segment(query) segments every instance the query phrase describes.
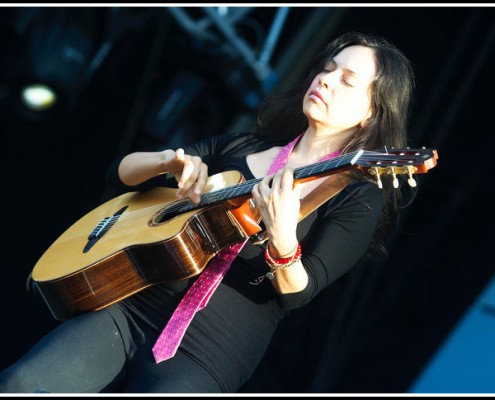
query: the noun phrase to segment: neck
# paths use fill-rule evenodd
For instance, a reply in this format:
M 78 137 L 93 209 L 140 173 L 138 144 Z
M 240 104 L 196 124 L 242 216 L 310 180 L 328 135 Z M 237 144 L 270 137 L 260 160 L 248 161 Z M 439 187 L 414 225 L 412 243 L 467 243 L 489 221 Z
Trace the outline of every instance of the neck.
M 306 163 L 316 161 L 329 154 L 343 149 L 349 140 L 351 136 L 355 133 L 355 129 L 345 131 L 341 131 L 337 133 L 322 133 L 310 128 L 308 128 L 303 135 L 294 149 L 294 153 L 298 159 L 306 160 Z

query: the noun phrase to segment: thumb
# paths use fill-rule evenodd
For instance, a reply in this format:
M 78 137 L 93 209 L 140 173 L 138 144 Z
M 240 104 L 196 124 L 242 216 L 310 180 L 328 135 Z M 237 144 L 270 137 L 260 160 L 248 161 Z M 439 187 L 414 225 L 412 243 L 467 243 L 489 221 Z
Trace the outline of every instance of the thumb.
M 296 194 L 299 198 L 302 190 L 302 185 L 299 184 L 299 182 L 294 182 L 293 184 L 293 188 L 294 194 Z
M 178 148 L 175 153 L 176 160 L 183 161 L 184 161 L 185 157 L 184 149 L 180 148 Z

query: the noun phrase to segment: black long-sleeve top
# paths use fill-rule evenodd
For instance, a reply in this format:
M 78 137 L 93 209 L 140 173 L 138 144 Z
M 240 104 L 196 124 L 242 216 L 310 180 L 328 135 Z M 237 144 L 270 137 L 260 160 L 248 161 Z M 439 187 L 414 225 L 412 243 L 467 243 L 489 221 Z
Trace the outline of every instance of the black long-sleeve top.
M 349 184 L 344 190 L 311 213 L 298 224 L 297 236 L 302 248 L 302 262 L 309 276 L 309 284 L 301 292 L 281 295 L 277 295 L 269 280 L 265 278 L 258 286 L 251 283 L 268 271 L 261 247 L 248 241 L 232 265 L 206 307 L 197 313 L 187 331 L 181 345 L 182 350 L 212 373 L 225 390 L 230 392 L 241 385 L 250 375 L 264 354 L 278 323 L 288 311 L 308 304 L 315 296 L 356 265 L 366 253 L 379 220 L 383 203 L 382 195 L 376 184 L 356 181 Z M 255 179 L 246 162 L 247 154 L 264 150 L 275 145 L 286 145 L 248 133 L 239 132 L 210 137 L 192 145 L 184 146 L 186 154 L 199 155 L 208 166 L 209 175 L 231 170 L 240 171 L 246 180 Z M 123 301 L 123 305 L 136 320 L 160 332 L 179 301 L 196 278 L 180 282 L 157 284 Z M 107 180 L 121 191 L 145 190 L 158 185 L 176 186 L 176 182 L 165 174 L 154 178 L 136 187 L 128 187 L 119 180 L 117 170 L 119 159 L 109 169 Z

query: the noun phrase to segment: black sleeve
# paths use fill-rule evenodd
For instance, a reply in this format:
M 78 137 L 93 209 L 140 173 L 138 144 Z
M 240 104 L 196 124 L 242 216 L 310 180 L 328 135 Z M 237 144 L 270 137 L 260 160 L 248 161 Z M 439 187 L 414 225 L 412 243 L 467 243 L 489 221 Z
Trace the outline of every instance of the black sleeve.
M 208 137 L 197 142 L 183 147 L 186 154 L 200 156 L 204 162 L 208 165 L 210 175 L 223 171 L 223 160 L 227 158 L 230 153 L 236 150 L 237 146 L 245 142 L 245 139 L 252 134 L 244 132 L 237 132 Z M 106 173 L 106 183 L 120 194 L 130 191 L 144 191 L 157 186 L 177 187 L 177 183 L 174 177 L 168 174 L 163 174 L 152 178 L 136 186 L 129 186 L 124 184 L 120 179 L 118 173 L 118 168 L 124 156 L 120 156 L 112 162 Z M 156 151 L 161 151 L 165 149 L 157 147 Z
M 374 183 L 355 182 L 317 211 L 319 214 L 317 222 L 301 243 L 302 249 L 302 262 L 309 275 L 309 283 L 303 291 L 279 296 L 279 302 L 285 309 L 294 309 L 309 303 L 317 294 L 347 272 L 363 258 L 367 251 L 379 222 L 384 199 L 380 190 Z

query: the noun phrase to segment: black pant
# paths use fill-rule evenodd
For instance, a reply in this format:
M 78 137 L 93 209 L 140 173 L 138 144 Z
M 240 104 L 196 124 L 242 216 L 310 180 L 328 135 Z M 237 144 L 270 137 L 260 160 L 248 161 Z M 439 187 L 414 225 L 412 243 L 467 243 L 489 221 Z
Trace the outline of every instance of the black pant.
M 101 311 L 89 313 L 68 320 L 44 337 L 20 360 L 0 373 L 0 393 L 95 393 L 99 392 L 132 393 L 213 393 L 223 392 L 216 381 L 208 372 L 179 350 L 172 359 L 156 364 L 151 353 L 151 349 L 156 338 L 156 332 L 148 331 L 129 323 L 117 305 Z

